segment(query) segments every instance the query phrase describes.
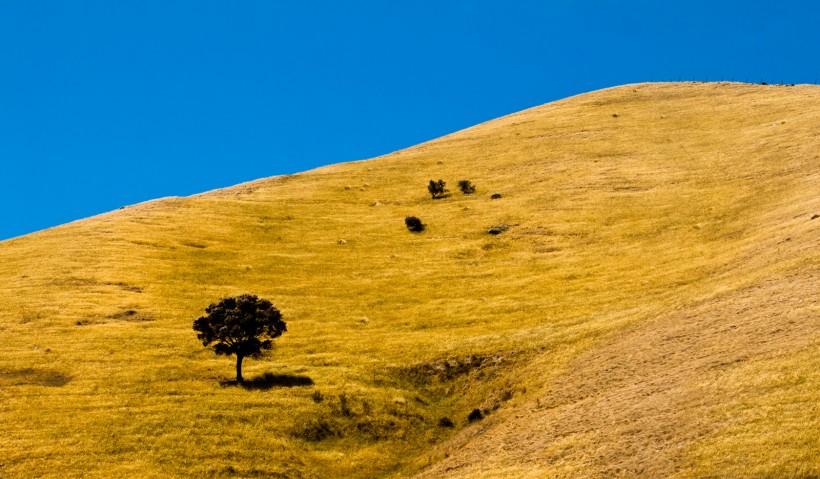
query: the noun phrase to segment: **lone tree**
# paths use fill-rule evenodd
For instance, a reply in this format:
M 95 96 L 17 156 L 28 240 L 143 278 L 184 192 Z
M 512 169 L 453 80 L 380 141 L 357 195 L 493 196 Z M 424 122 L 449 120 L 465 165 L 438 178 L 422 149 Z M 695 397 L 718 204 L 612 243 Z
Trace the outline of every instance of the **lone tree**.
M 442 198 L 449 190 L 445 189 L 446 182 L 441 179 L 437 181 L 431 179 L 428 185 L 428 189 L 433 199 Z
M 260 357 L 273 347 L 273 340 L 286 332 L 286 323 L 282 320 L 280 311 L 267 300 L 247 293 L 239 296 L 224 298 L 217 303 L 210 304 L 205 310 L 206 314 L 193 322 L 193 328 L 205 347 L 211 346 L 217 355 L 236 355 L 236 381 L 242 383 L 242 362 L 245 357 Z

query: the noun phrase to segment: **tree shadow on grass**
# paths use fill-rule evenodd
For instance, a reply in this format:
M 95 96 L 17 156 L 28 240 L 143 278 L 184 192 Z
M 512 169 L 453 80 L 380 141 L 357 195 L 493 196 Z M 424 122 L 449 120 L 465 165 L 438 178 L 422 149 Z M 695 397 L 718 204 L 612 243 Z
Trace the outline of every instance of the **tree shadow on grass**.
M 10 370 L 0 369 L 0 387 L 7 386 L 34 385 L 52 387 L 60 387 L 64 386 L 72 380 L 72 376 L 56 371 L 42 369 L 24 368 L 25 369 Z
M 239 386 L 247 390 L 268 390 L 277 387 L 288 387 L 310 386 L 314 384 L 313 380 L 310 377 L 297 375 L 265 373 L 264 374 L 248 379 L 240 383 L 235 380 L 230 380 L 220 381 L 221 386 L 225 387 L 230 386 Z

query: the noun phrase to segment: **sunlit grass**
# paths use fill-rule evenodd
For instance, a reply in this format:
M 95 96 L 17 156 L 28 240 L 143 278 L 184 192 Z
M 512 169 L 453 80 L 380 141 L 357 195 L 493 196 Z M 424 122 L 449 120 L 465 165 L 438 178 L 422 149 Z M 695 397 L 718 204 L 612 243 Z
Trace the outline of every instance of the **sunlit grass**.
M 817 393 L 820 389 L 820 362 L 815 345 L 811 350 L 798 351 L 789 355 L 763 359 L 738 368 L 719 385 L 727 400 L 713 413 L 713 418 L 721 424 L 720 431 L 702 441 L 695 450 L 694 463 L 698 465 L 697 469 L 688 471 L 692 476 L 747 477 L 816 477 L 820 472 L 820 462 L 817 457 L 820 446 L 820 413 L 818 409 Z

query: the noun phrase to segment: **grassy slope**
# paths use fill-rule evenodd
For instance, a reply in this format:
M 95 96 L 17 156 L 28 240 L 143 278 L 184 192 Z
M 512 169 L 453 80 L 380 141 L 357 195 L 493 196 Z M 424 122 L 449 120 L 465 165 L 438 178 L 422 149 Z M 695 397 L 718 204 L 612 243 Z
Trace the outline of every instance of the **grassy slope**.
M 811 86 L 785 87 L 730 84 L 650 84 L 604 90 L 531 109 L 375 160 L 336 165 L 297 175 L 267 179 L 193 197 L 158 200 L 0 243 L 0 473 L 5 477 L 379 477 L 420 472 L 428 477 L 509 477 L 513 475 L 635 475 L 808 477 L 819 474 L 816 396 L 820 391 L 818 244 L 820 172 L 820 90 Z M 233 373 L 231 360 L 214 357 L 198 344 L 190 324 L 211 300 L 243 291 L 268 297 L 284 312 L 289 328 L 270 360 L 246 362 L 246 378 L 269 373 L 310 377 L 315 385 L 254 391 L 219 385 Z M 477 194 L 431 201 L 424 190 L 429 178 L 473 179 Z M 482 365 L 455 377 L 431 374 L 446 358 L 463 365 L 472 354 L 487 358 Z M 408 234 L 402 222 L 405 215 L 419 215 L 430 227 L 421 235 Z M 483 422 L 468 426 L 465 415 L 474 407 L 499 407 Z M 582 422 L 611 412 L 627 409 L 633 422 Z M 485 229 L 498 224 L 512 225 L 502 236 L 488 236 Z M 665 407 L 633 406 L 646 397 L 664 401 Z M 457 422 L 453 430 L 436 425 L 442 415 Z M 332 433 L 322 441 L 309 440 L 318 430 Z M 658 454 L 633 453 L 649 444 Z M 662 342 L 667 336 L 684 338 L 670 346 Z M 652 388 L 651 377 L 664 377 L 664 383 Z M 709 359 L 723 365 L 706 373 Z

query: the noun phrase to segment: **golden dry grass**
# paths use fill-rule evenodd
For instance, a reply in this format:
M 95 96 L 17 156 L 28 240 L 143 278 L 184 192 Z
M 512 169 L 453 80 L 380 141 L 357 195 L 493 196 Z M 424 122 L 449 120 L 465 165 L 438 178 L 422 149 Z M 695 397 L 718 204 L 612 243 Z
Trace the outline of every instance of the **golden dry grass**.
M 820 241 L 820 198 L 820 88 L 704 83 L 631 85 L 587 94 L 524 111 L 384 157 L 254 182 L 193 197 L 158 200 L 0 243 L 0 477 L 403 477 L 417 473 L 424 477 L 813 477 L 819 475 L 818 448 Z M 251 390 L 219 385 L 232 375 L 232 361 L 212 355 L 198 344 L 190 324 L 210 301 L 244 291 L 267 297 L 282 310 L 289 327 L 269 361 L 246 361 L 246 378 L 268 373 L 311 378 L 313 385 Z M 424 191 L 428 179 L 472 179 L 479 191 L 434 201 Z M 419 215 L 429 227 L 422 235 L 406 232 L 402 218 Z M 493 411 L 484 421 L 467 425 L 466 414 L 477 406 Z M 512 227 L 499 236 L 486 235 L 487 228 L 503 223 Z M 455 421 L 453 430 L 437 425 L 443 415 Z M 442 372 L 447 361 L 462 374 Z

